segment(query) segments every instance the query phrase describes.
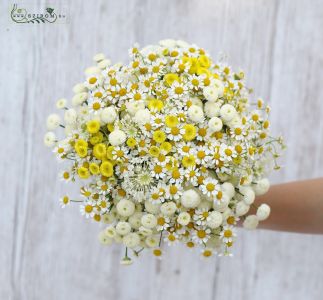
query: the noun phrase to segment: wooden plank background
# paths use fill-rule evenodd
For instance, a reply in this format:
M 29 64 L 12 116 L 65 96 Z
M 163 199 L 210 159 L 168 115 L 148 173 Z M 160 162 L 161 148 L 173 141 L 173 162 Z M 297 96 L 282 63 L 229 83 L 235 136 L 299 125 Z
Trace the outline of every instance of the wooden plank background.
M 80 215 L 77 208 L 70 207 L 62 211 L 56 199 L 67 189 L 57 179 L 58 168 L 54 156 L 42 145 L 46 116 L 54 110 L 56 98 L 72 96 L 71 87 L 81 80 L 84 68 L 90 65 L 93 54 L 104 51 L 113 61 L 127 59 L 127 49 L 135 42 L 146 45 L 168 37 L 189 40 L 207 49 L 215 56 L 224 51 L 233 66 L 240 67 L 246 71 L 249 85 L 255 88 L 255 93 L 271 103 L 273 132 L 285 134 L 288 147 L 283 162 L 286 168 L 272 177 L 274 182 L 323 176 L 323 87 L 323 0 L 289 0 L 123 0 L 77 1 L 65 1 L 69 11 L 69 21 L 65 24 L 16 25 L 8 19 L 11 1 L 1 1 L 0 8 L 0 123 L 1 200 L 0 213 L 0 299 L 28 300 L 49 299 L 98 299 L 130 300 L 153 299 L 263 299 L 322 299 L 323 289 L 323 237 L 263 231 L 251 232 L 240 231 L 234 258 L 201 261 L 196 254 L 177 248 L 170 249 L 163 261 L 157 261 L 147 254 L 143 256 L 141 261 L 127 268 L 119 266 L 120 251 L 118 247 L 106 248 L 97 243 L 98 224 L 87 222 Z

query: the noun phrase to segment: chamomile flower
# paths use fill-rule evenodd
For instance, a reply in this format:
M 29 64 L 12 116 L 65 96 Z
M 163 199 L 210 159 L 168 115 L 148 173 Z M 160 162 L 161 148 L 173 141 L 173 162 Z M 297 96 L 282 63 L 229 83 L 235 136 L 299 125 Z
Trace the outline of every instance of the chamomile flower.
M 187 180 L 187 184 L 192 184 L 193 186 L 197 186 L 198 184 L 198 178 L 200 177 L 200 173 L 199 169 L 195 166 L 191 166 L 193 167 L 186 168 L 184 171 L 184 175 L 186 180 Z
M 193 241 L 198 244 L 204 244 L 209 240 L 210 236 L 211 230 L 207 228 L 206 230 L 204 227 L 198 227 L 194 230 L 193 235 Z
M 229 225 L 225 225 L 227 226 L 223 226 L 223 230 L 220 232 L 220 236 L 221 240 L 225 243 L 232 242 L 236 236 L 236 234 L 233 227 Z
M 208 165 L 209 162 L 212 158 L 211 154 L 211 150 L 207 147 L 203 146 L 199 146 L 195 151 L 196 160 L 197 164 L 204 165 Z
M 167 137 L 170 141 L 174 141 L 177 142 L 183 139 L 182 138 L 182 137 L 185 132 L 184 128 L 182 126 L 178 125 L 177 126 L 171 127 L 167 127 L 166 129 Z
M 64 196 L 62 197 L 61 197 L 59 201 L 62 208 L 64 208 L 68 205 L 70 204 L 70 200 L 68 196 Z
M 168 199 L 172 199 L 176 200 L 180 199 L 183 193 L 183 187 L 180 185 L 173 184 L 169 185 L 167 190 L 166 191 L 165 198 Z
M 168 246 L 176 245 L 178 242 L 178 235 L 174 232 L 169 232 L 165 238 L 164 237 L 164 241 L 168 244 Z
M 217 180 L 212 178 L 206 178 L 203 182 L 203 183 L 200 187 L 200 189 L 205 196 L 213 198 L 216 197 L 217 193 L 219 192 L 220 188 L 219 184 Z
M 207 221 L 207 219 L 209 216 L 209 210 L 205 208 L 206 209 L 198 209 L 196 210 L 194 215 L 193 218 L 197 225 L 206 225 Z
M 86 203 L 80 206 L 80 210 L 81 214 L 85 216 L 87 218 L 91 218 L 93 217 L 95 213 L 94 206 L 92 202 L 86 202 Z
M 230 161 L 237 156 L 237 154 L 235 150 L 232 146 L 224 145 L 226 144 L 221 144 L 220 149 L 220 154 L 223 161 L 226 162 Z

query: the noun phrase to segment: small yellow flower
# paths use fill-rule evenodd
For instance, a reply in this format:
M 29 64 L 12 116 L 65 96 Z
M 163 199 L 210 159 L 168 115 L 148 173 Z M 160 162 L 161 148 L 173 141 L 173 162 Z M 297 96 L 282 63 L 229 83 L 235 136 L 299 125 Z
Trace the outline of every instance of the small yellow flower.
M 97 120 L 91 120 L 87 122 L 86 127 L 87 125 L 87 130 L 88 132 L 93 134 L 97 133 L 100 129 L 100 122 Z
M 105 144 L 101 143 L 97 144 L 96 144 L 93 149 L 93 154 L 97 159 L 101 159 L 105 157 L 106 155 L 106 148 Z
M 185 127 L 184 128 L 185 132 L 183 136 L 183 137 L 185 141 L 189 141 L 193 140 L 196 136 L 197 131 L 195 126 L 191 124 L 187 124 L 183 126 Z
M 162 254 L 162 250 L 160 249 L 154 249 L 153 252 L 154 255 L 158 257 L 160 257 Z
M 102 175 L 107 177 L 111 177 L 113 174 L 113 166 L 111 162 L 107 161 L 106 161 L 101 164 L 100 169 Z
M 193 58 L 189 58 L 189 62 L 190 66 L 189 73 L 191 74 L 195 74 L 197 72 L 199 65 L 198 59 L 195 57 L 191 57 Z
M 89 178 L 90 174 L 87 168 L 83 167 L 79 167 L 81 168 L 78 168 L 77 172 L 79 176 L 81 179 L 85 179 Z
M 100 132 L 95 133 L 97 134 L 92 135 L 92 137 L 90 139 L 90 143 L 93 145 L 97 144 L 102 142 L 103 138 L 103 134 Z
M 158 143 L 163 143 L 166 139 L 166 135 L 163 131 L 159 130 L 158 130 L 154 132 L 153 136 L 153 140 Z
M 195 158 L 194 155 L 188 155 L 190 156 L 185 156 L 182 160 L 182 162 L 183 166 L 187 168 L 190 167 L 195 166 L 196 164 Z
M 159 156 L 160 150 L 158 147 L 154 146 L 152 146 L 149 151 L 150 155 L 154 157 L 158 157 Z
M 211 65 L 211 61 L 210 61 L 209 57 L 208 57 L 205 55 L 201 55 L 198 59 L 198 61 L 201 67 L 205 68 L 209 68 Z
M 96 175 L 100 173 L 100 169 L 99 165 L 95 163 L 91 163 L 89 166 L 89 169 L 92 174 Z
M 82 157 L 82 158 L 87 156 L 87 147 L 81 146 L 77 146 L 76 148 L 75 146 L 75 150 L 77 154 L 81 157 Z
M 167 153 L 165 154 L 169 153 L 172 149 L 172 147 L 171 143 L 167 142 L 163 142 L 160 146 L 160 149 L 165 152 Z
M 166 126 L 171 127 L 176 127 L 178 125 L 179 121 L 177 117 L 172 115 L 167 116 L 165 118 L 165 122 Z
M 153 99 L 151 100 L 150 100 L 148 104 L 148 108 L 152 111 L 160 111 L 162 110 L 164 106 L 163 101 L 162 101 L 158 99 Z
M 171 86 L 175 80 L 176 81 L 179 82 L 180 80 L 179 81 L 179 76 L 177 74 L 171 73 L 169 73 L 165 75 L 164 78 L 165 81 L 167 86 Z
M 106 156 L 108 159 L 113 160 L 113 156 L 114 146 L 109 146 L 108 148 L 107 146 Z
M 78 139 L 77 141 L 76 139 L 75 146 L 75 147 L 79 147 L 80 146 L 84 147 L 88 147 L 88 145 L 87 141 L 86 141 L 82 139 Z
M 137 143 L 135 139 L 136 138 L 132 138 L 132 137 L 128 139 L 127 142 L 126 141 L 128 147 L 133 148 L 137 145 Z

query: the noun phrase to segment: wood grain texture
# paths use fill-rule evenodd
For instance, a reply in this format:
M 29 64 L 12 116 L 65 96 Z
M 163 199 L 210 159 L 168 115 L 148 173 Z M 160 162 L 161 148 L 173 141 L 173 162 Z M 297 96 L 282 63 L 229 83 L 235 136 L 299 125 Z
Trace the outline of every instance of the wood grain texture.
M 323 87 L 323 2 L 319 0 L 278 0 L 274 1 L 258 0 L 175 0 L 122 0 L 69 1 L 69 23 L 57 25 L 19 25 L 8 22 L 8 2 L 2 1 L 0 5 L 0 105 L 1 174 L 0 245 L 0 299 L 28 300 L 49 299 L 98 299 L 130 300 L 151 299 L 247 299 L 322 299 L 323 258 L 322 253 L 323 237 L 262 231 L 252 232 L 240 231 L 234 258 L 200 261 L 196 255 L 179 247 L 170 249 L 163 261 L 156 261 L 147 252 L 138 263 L 126 268 L 119 266 L 120 251 L 118 247 L 104 248 L 97 241 L 98 225 L 84 220 L 76 208 L 70 207 L 62 212 L 56 200 L 67 189 L 57 178 L 58 167 L 54 158 L 42 143 L 46 115 L 53 111 L 56 98 L 72 96 L 71 87 L 81 80 L 84 68 L 90 65 L 93 54 L 104 51 L 114 61 L 127 59 L 127 49 L 135 42 L 145 45 L 170 37 L 191 41 L 207 49 L 216 57 L 220 51 L 226 53 L 231 64 L 246 71 L 249 85 L 272 106 L 272 130 L 285 136 L 288 147 L 283 162 L 285 168 L 271 178 L 276 182 L 323 176 Z

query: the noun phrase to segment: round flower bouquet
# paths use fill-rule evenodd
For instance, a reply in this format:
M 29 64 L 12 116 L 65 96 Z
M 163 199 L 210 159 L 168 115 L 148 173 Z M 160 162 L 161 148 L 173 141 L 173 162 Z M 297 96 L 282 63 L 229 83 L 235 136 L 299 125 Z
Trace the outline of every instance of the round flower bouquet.
M 125 256 L 121 262 L 125 264 L 131 263 L 133 258 L 146 249 L 158 257 L 162 255 L 165 244 L 172 245 L 177 243 L 199 250 L 202 256 L 209 257 L 214 254 L 229 255 L 236 240 L 236 224 L 240 220 L 245 228 L 252 229 L 257 227 L 258 223 L 268 217 L 270 210 L 267 204 L 255 205 L 255 196 L 265 194 L 269 190 L 268 171 L 279 168 L 276 161 L 283 143 L 281 138 L 274 138 L 269 135 L 269 107 L 264 105 L 262 99 L 250 100 L 251 89 L 246 88 L 243 71 L 235 72 L 223 62 L 214 62 L 204 49 L 182 41 L 164 40 L 158 44 L 140 49 L 136 46 L 129 51 L 130 60 L 128 64 L 113 64 L 102 54 L 98 54 L 93 58 L 97 65 L 86 69 L 86 80 L 73 88 L 75 94 L 71 100 L 72 109 L 67 107 L 67 100 L 59 99 L 56 106 L 64 112 L 64 117 L 52 113 L 47 120 L 48 131 L 45 136 L 45 144 L 52 148 L 59 161 L 67 162 L 60 176 L 65 182 L 80 182 L 80 193 L 78 197 L 63 196 L 60 200 L 63 207 L 74 202 L 79 202 L 81 215 L 107 225 L 98 237 L 102 244 L 121 243 L 125 248 Z M 52 130 L 62 126 L 64 132 L 58 138 Z M 254 214 L 248 213 L 252 207 Z

